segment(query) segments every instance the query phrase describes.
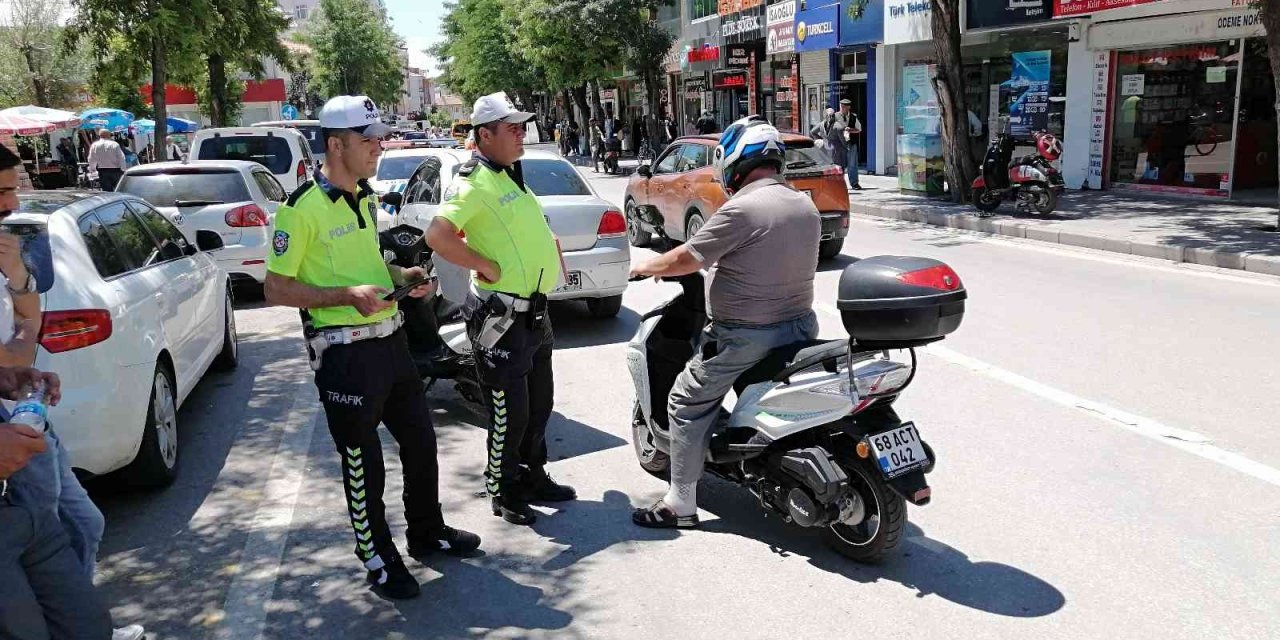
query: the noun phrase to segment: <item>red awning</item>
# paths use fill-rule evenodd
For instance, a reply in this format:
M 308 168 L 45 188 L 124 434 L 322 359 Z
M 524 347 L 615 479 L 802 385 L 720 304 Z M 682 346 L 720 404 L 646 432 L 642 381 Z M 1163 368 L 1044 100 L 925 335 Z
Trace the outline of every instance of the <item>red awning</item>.
M 250 80 L 245 83 L 246 87 L 242 99 L 243 103 L 266 102 L 284 102 L 286 97 L 285 84 L 283 79 L 274 78 L 260 81 Z M 172 85 L 166 85 L 166 104 L 175 106 L 182 105 L 194 105 L 199 103 L 195 90 L 189 88 Z M 145 104 L 151 104 L 151 85 L 147 84 L 139 88 Z

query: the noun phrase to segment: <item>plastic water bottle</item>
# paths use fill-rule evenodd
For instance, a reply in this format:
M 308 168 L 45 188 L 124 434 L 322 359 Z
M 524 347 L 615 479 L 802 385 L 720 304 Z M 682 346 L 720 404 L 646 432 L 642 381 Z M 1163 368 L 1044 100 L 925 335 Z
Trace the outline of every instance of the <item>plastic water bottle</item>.
M 29 426 L 36 431 L 42 433 L 46 431 L 47 406 L 45 389 L 42 382 L 37 382 L 34 387 L 29 387 L 18 401 L 13 411 L 9 422 L 13 424 L 21 424 Z

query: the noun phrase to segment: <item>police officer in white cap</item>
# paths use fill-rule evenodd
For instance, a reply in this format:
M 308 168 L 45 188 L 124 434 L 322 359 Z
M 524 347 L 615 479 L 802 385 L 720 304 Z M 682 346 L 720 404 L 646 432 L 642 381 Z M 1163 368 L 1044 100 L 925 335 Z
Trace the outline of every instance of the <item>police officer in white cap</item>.
M 476 155 L 462 167 L 445 203 L 427 231 L 427 241 L 438 257 L 474 272 L 471 295 L 465 309 L 481 382 L 485 388 L 491 420 L 485 476 L 494 514 L 514 524 L 529 525 L 537 518 L 528 503 L 569 501 L 577 497 L 573 488 L 555 483 L 545 472 L 548 457 L 544 433 L 553 408 L 552 330 L 547 311 L 547 294 L 560 283 L 562 262 L 559 250 L 539 203 L 524 182 L 521 165 L 526 124 L 535 114 L 519 111 L 503 92 L 482 97 L 476 102 L 471 119 L 476 145 Z
M 383 138 L 391 133 L 373 101 L 364 96 L 337 96 L 324 105 L 319 117 L 327 153 L 326 164 L 291 195 L 276 215 L 264 293 L 269 303 L 301 308 L 307 346 L 331 435 L 340 457 L 344 484 L 343 504 L 354 529 L 357 556 L 367 571 L 367 581 L 384 596 L 400 599 L 417 596 L 420 586 L 405 566 L 386 521 L 383 494 L 385 475 L 378 426 L 384 423 L 397 441 L 404 475 L 404 497 L 409 555 L 420 560 L 434 552 L 468 553 L 481 544 L 477 535 L 445 526 L 439 502 L 436 438 L 422 382 L 411 357 L 394 293 L 423 298 L 434 289 L 421 268 L 405 269 L 384 263 L 379 247 L 376 222 L 377 197 L 367 181 L 375 174 Z

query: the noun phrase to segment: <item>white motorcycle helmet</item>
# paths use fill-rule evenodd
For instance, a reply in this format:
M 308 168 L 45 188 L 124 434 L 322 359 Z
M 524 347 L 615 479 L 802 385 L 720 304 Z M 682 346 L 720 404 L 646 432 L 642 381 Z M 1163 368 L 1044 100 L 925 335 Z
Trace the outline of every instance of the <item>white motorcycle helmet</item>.
M 719 177 L 726 190 L 733 192 L 739 189 L 744 178 L 757 168 L 771 164 L 781 173 L 785 171 L 785 146 L 778 130 L 760 116 L 750 116 L 732 123 L 722 135 L 714 153 L 714 163 Z

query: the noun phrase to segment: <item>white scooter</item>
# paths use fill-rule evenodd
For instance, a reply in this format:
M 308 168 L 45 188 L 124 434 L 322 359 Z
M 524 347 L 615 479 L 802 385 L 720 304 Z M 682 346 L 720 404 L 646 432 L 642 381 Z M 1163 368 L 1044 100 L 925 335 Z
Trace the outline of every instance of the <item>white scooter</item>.
M 706 455 L 707 471 L 749 489 L 765 508 L 800 526 L 822 528 L 825 540 L 839 553 L 861 562 L 878 562 L 899 543 L 907 521 L 906 502 L 924 506 L 932 494 L 924 476 L 934 468 L 935 456 L 913 423 L 901 421 L 891 405 L 914 378 L 917 363 L 914 348 L 940 339 L 957 329 L 963 317 L 966 292 L 954 271 L 942 262 L 923 258 L 882 256 L 860 260 L 846 268 L 839 283 L 839 304 L 848 339 L 802 342 L 778 349 L 737 379 L 732 396 L 725 399 Z M 675 380 L 698 348 L 713 352 L 714 345 L 700 343 L 707 322 L 703 275 L 698 273 L 674 279 L 684 292 L 645 315 L 626 352 L 636 391 L 631 427 L 637 459 L 646 471 L 665 480 L 669 473 L 671 440 L 666 403 Z M 637 214 L 665 240 L 663 218 L 655 207 L 639 207 Z M 907 350 L 910 364 L 890 359 L 888 350 Z

